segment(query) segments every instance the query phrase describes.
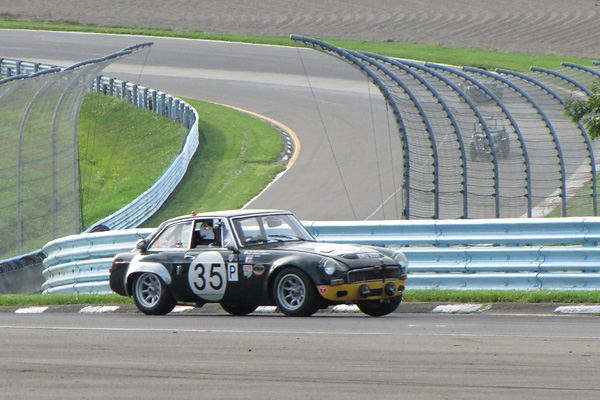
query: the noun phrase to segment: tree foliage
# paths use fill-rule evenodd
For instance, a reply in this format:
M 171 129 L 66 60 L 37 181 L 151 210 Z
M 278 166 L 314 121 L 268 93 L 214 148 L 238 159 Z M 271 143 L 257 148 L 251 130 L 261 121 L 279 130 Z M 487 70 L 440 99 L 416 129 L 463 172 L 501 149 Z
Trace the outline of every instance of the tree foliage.
M 585 127 L 592 140 L 600 136 L 600 86 L 596 83 L 594 83 L 591 89 L 592 95 L 587 98 L 587 100 L 569 99 L 565 101 L 566 114 L 571 117 L 573 122 L 576 123 L 581 122 Z

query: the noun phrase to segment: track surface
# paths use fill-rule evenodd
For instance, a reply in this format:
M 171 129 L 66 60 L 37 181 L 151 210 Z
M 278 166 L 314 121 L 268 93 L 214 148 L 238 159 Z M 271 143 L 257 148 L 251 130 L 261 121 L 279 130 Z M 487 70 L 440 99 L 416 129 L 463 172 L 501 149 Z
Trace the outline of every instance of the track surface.
M 321 315 L 309 318 L 290 318 L 276 315 L 236 317 L 221 314 L 185 315 L 150 317 L 139 314 L 87 315 L 69 314 L 50 314 L 32 315 L 0 314 L 0 368 L 3 398 L 88 399 L 124 398 L 293 399 L 320 398 L 345 399 L 365 396 L 386 399 L 440 399 L 447 398 L 470 399 L 593 399 L 599 394 L 600 344 L 597 318 L 580 317 L 395 314 L 377 319 L 359 315 Z
M 391 40 L 404 43 L 435 44 L 452 47 L 470 47 L 539 54 L 548 53 L 589 57 L 600 57 L 598 22 L 600 18 L 600 2 L 596 0 L 545 0 L 541 2 L 526 0 L 402 0 L 305 0 L 292 2 L 284 0 L 256 0 L 243 2 L 235 0 L 181 0 L 175 1 L 153 0 L 130 0 L 116 4 L 110 0 L 32 0 L 22 1 L 0 0 L 0 13 L 34 20 L 67 21 L 108 26 L 132 26 L 209 32 L 283 36 L 291 34 L 331 38 L 349 38 L 380 41 Z

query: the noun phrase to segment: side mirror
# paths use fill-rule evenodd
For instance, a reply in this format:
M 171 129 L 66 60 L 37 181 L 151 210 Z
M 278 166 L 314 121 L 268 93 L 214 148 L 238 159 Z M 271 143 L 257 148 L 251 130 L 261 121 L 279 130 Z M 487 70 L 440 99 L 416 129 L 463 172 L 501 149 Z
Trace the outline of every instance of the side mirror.
M 141 250 L 139 251 L 143 251 L 146 249 L 147 243 L 145 239 L 139 239 L 136 244 L 136 249 Z
M 233 242 L 228 242 L 225 244 L 225 248 L 230 251 L 231 251 L 236 254 L 239 254 L 239 251 Z

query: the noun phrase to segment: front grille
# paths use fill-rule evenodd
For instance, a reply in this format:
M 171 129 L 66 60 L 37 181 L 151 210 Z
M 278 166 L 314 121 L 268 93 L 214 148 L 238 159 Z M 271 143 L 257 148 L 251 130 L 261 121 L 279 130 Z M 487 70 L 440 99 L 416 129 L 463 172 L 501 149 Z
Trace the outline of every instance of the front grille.
M 348 273 L 348 283 L 355 283 L 371 281 L 391 280 L 396 279 L 400 279 L 401 274 L 400 272 L 400 268 L 396 266 L 376 266 L 378 267 L 359 268 L 361 269 L 350 270 Z

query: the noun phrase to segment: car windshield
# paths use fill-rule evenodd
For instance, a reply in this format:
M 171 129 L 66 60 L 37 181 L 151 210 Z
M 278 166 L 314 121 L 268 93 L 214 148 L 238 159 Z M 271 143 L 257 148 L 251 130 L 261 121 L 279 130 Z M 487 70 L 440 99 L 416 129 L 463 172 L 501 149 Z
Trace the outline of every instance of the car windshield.
M 277 215 L 270 215 L 256 216 L 245 218 L 238 218 L 233 220 L 233 225 L 242 246 L 245 246 L 260 243 L 272 243 L 292 241 L 312 241 L 314 240 L 301 224 L 294 216 L 287 214 L 279 214 Z

